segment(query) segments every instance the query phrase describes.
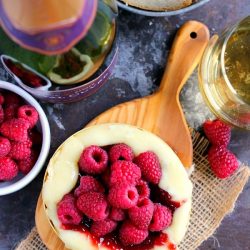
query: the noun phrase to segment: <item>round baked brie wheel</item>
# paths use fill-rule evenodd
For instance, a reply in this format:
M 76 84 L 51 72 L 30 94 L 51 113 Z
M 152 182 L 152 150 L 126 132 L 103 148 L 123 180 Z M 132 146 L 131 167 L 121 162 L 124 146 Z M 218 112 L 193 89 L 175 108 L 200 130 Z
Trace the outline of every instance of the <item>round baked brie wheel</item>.
M 57 203 L 62 199 L 64 195 L 70 192 L 76 185 L 79 175 L 78 162 L 83 149 L 91 145 L 103 146 L 121 143 L 125 143 L 133 149 L 135 156 L 146 151 L 152 151 L 158 156 L 162 170 L 162 176 L 159 185 L 160 188 L 168 192 L 171 196 L 173 201 L 179 202 L 183 205 L 176 209 L 173 215 L 173 219 L 171 225 L 163 231 L 168 237 L 168 242 L 178 245 L 183 238 L 187 229 L 190 216 L 192 192 L 192 184 L 185 169 L 177 156 L 169 146 L 165 142 L 155 135 L 147 131 L 133 126 L 122 124 L 103 124 L 86 128 L 68 138 L 57 150 L 51 159 L 48 166 L 42 192 L 43 199 L 46 209 L 47 216 L 52 223 L 60 239 L 64 242 L 66 247 L 73 250 L 97 249 L 88 236 L 76 231 L 61 229 L 60 222 L 57 216 Z M 166 246 L 158 246 L 151 249 L 166 250 Z M 107 248 L 101 246 L 97 248 L 102 250 Z

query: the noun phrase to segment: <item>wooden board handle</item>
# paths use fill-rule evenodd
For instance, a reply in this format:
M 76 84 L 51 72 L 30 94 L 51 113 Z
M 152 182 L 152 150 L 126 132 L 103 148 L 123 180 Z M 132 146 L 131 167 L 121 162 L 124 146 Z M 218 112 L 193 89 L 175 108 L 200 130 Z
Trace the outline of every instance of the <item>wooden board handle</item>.
M 200 59 L 209 39 L 209 31 L 207 27 L 202 23 L 195 21 L 188 21 L 179 29 L 176 35 L 169 57 L 166 69 L 162 79 L 159 91 L 161 91 L 168 95 L 168 98 L 174 98 L 179 95 L 181 89 L 188 78 L 198 64 Z

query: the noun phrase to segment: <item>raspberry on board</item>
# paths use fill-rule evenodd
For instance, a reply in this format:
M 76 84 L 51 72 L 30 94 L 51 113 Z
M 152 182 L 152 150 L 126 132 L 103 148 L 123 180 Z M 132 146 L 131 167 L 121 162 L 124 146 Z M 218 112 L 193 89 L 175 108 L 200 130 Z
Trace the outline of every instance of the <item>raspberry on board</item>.
M 119 238 L 122 243 L 124 246 L 135 245 L 141 244 L 147 237 L 148 235 L 148 230 L 143 230 L 139 229 L 135 226 L 129 221 L 125 221 L 122 225 L 119 231 Z
M 224 145 L 225 147 L 229 144 L 231 136 L 231 128 L 220 120 L 216 119 L 217 120 L 211 121 L 209 120 L 204 123 L 203 126 L 204 131 L 209 141 L 214 145 Z
M 112 206 L 117 208 L 126 209 L 133 207 L 137 204 L 138 198 L 139 196 L 137 190 L 133 185 L 126 183 L 123 184 L 112 186 L 110 190 L 109 189 L 108 200 Z
M 154 204 L 154 208 L 153 217 L 149 226 L 149 230 L 153 232 L 161 231 L 165 229 L 171 225 L 172 221 L 172 213 L 170 209 L 160 204 Z
M 158 184 L 162 175 L 161 167 L 160 164 L 159 160 L 157 156 L 154 152 L 150 151 L 149 151 L 139 154 L 134 160 L 135 164 L 136 164 L 140 167 L 142 175 L 142 178 L 147 181 L 154 184 Z
M 109 152 L 109 159 L 111 163 L 113 163 L 119 160 L 132 161 L 134 157 L 133 151 L 132 150 L 128 145 L 121 143 L 122 144 L 117 144 L 111 147 L 110 151 Z
M 137 228 L 145 230 L 148 230 L 149 225 L 153 216 L 154 209 L 154 205 L 152 201 L 151 200 L 147 198 L 142 198 L 144 199 L 139 200 L 136 206 L 128 210 L 128 214 L 131 221 Z
M 134 185 L 140 180 L 141 176 L 141 171 L 139 167 L 133 163 L 128 161 L 117 161 L 111 165 L 110 186 L 118 184 L 127 183 Z
M 80 185 L 75 189 L 74 194 L 77 198 L 78 197 L 82 194 L 85 193 L 92 191 L 97 192 L 104 193 L 105 191 L 104 187 L 93 177 L 91 176 L 82 176 L 80 179 Z
M 7 156 L 11 149 L 11 145 L 9 140 L 6 138 L 0 136 L 0 158 L 6 156 Z
M 239 165 L 237 158 L 232 152 L 228 150 L 222 145 L 223 146 L 219 146 L 213 145 L 209 150 L 208 154 L 208 158 L 210 165 L 211 168 L 213 172 L 218 178 L 222 179 L 226 178 L 230 176 L 238 169 Z
M 96 174 L 100 174 L 104 172 L 107 167 L 108 161 L 108 155 L 106 151 L 99 147 L 92 145 L 94 146 L 90 146 L 84 149 L 80 157 L 79 163 L 79 167 L 82 172 L 95 175 Z
M 19 142 L 23 142 L 27 141 L 28 137 L 28 134 L 29 124 L 26 120 L 22 119 L 18 118 L 20 119 L 13 118 L 13 119 L 3 122 L 0 127 L 0 133 L 4 136 L 11 140 Z
M 75 200 L 74 196 L 71 194 L 66 194 L 63 198 L 57 205 L 57 212 L 58 218 L 62 224 L 67 225 L 77 225 L 81 222 L 83 217 L 82 213 L 78 210 L 75 204 L 76 201 Z
M 18 173 L 18 167 L 16 163 L 11 159 L 8 157 L 4 157 L 0 158 L 0 181 L 9 181 L 16 177 Z
M 109 214 L 109 210 L 107 201 L 105 195 L 101 193 L 95 192 L 89 192 L 81 195 L 77 200 L 77 206 L 80 211 L 84 214 L 91 219 L 95 221 L 99 221 L 103 220 L 107 218 Z
M 36 124 L 39 118 L 39 115 L 37 111 L 33 106 L 29 105 L 24 105 L 20 107 L 19 106 L 17 113 L 18 118 L 22 118 L 26 120 L 30 123 L 30 128 L 33 128 Z
M 98 221 L 94 221 L 92 225 L 91 226 L 90 231 L 94 236 L 99 237 L 105 236 L 106 234 L 110 233 L 115 230 L 117 226 L 117 222 L 114 221 L 110 219 L 104 219 L 106 220 Z

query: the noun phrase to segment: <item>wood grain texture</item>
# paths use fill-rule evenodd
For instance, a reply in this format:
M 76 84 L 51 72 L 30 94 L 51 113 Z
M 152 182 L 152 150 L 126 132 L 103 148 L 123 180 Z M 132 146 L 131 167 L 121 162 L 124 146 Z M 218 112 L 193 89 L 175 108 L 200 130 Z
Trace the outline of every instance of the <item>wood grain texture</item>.
M 137 126 L 152 132 L 159 136 L 169 144 L 177 154 L 186 168 L 190 167 L 192 163 L 192 155 L 193 155 L 191 138 L 179 100 L 179 93 L 186 81 L 197 65 L 209 39 L 209 32 L 206 26 L 201 23 L 194 21 L 189 21 L 181 27 L 177 34 L 171 50 L 167 66 L 159 90 L 155 94 L 118 105 L 105 112 L 90 122 L 87 126 L 109 122 L 126 123 Z M 66 250 L 63 244 L 54 231 L 45 215 L 44 206 L 40 195 L 37 205 L 36 214 L 36 224 L 39 235 L 43 241 L 50 250 Z

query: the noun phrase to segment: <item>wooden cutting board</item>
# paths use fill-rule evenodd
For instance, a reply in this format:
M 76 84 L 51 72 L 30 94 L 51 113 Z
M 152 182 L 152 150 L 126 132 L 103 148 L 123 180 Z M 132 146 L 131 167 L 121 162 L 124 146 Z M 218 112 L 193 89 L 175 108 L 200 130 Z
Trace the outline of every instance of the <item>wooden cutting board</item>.
M 186 168 L 189 168 L 192 164 L 192 143 L 191 138 L 179 100 L 179 94 L 183 86 L 197 65 L 200 59 L 209 39 L 209 32 L 207 28 L 204 24 L 194 21 L 189 21 L 181 27 L 177 34 L 170 53 L 167 66 L 158 91 L 152 95 L 118 105 L 105 112 L 90 122 L 87 126 L 110 122 L 125 123 L 137 126 L 152 132 L 159 136 L 168 143 L 177 154 Z M 45 213 L 41 196 L 40 195 L 37 205 L 35 218 L 38 232 L 45 245 L 51 250 L 67 250 L 50 225 Z

